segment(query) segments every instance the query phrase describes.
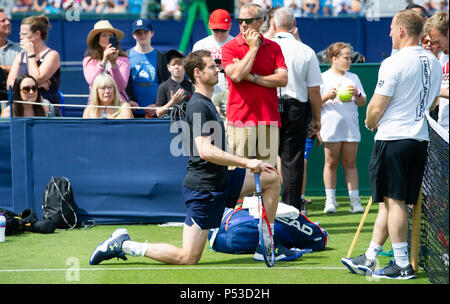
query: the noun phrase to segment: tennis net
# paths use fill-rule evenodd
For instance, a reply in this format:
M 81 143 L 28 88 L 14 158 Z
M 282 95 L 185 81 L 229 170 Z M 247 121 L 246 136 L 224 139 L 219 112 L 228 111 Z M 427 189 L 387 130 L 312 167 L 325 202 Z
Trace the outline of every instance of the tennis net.
M 449 133 L 439 125 L 429 116 L 427 116 L 429 128 L 430 140 L 428 150 L 428 155 L 425 167 L 422 188 L 422 203 L 421 224 L 419 244 L 419 264 L 427 273 L 431 282 L 438 284 L 449 284 L 449 249 L 448 245 L 449 235 L 449 205 L 448 203 L 449 195 L 448 191 L 449 187 Z

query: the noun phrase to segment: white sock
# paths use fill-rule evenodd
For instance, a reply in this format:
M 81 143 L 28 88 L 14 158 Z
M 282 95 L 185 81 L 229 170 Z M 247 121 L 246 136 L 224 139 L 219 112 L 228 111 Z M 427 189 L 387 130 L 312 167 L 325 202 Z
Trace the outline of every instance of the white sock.
M 331 201 L 335 202 L 336 201 L 336 197 L 335 192 L 336 194 L 336 189 L 325 189 L 326 195 L 326 199 L 327 201 Z
M 392 248 L 394 253 L 394 257 L 395 261 L 398 266 L 403 268 L 410 264 L 408 250 L 408 243 L 406 242 L 400 242 L 402 243 L 398 243 L 392 244 Z
M 367 259 L 371 260 L 375 260 L 380 252 L 382 251 L 382 246 L 381 246 L 377 244 L 373 241 L 371 241 L 369 247 L 366 252 L 365 255 Z
M 125 254 L 133 256 L 145 256 L 145 254 L 147 250 L 149 244 L 147 243 L 140 243 L 132 241 L 124 241 L 122 245 L 122 249 L 125 253 Z
M 351 201 L 358 199 L 359 199 L 359 190 L 350 190 L 348 191 L 349 195 Z

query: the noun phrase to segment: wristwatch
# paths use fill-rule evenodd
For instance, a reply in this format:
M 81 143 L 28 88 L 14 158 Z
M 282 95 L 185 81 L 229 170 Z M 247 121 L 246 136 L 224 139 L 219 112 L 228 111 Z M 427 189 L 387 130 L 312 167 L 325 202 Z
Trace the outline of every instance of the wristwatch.
M 258 78 L 259 78 L 259 75 L 257 74 L 253 74 L 254 79 L 253 80 L 254 83 L 256 83 Z
M 36 54 L 32 54 L 34 55 L 29 55 L 26 57 L 31 58 L 35 58 L 36 56 Z

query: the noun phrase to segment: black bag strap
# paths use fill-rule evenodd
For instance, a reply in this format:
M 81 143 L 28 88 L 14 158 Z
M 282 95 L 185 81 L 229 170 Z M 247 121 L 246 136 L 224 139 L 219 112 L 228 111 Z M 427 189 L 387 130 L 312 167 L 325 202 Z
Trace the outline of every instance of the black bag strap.
M 70 181 L 65 177 L 60 177 L 68 182 L 68 186 L 64 194 L 61 193 L 61 191 L 58 186 L 54 177 L 53 175 L 51 179 L 51 180 L 57 191 L 57 192 L 61 199 L 60 200 L 60 209 L 62 217 L 64 221 L 69 227 L 67 230 L 70 230 L 76 227 L 77 221 L 77 216 L 75 211 L 70 204 L 67 203 L 66 197 L 69 192 L 70 192 L 71 186 Z M 66 218 L 65 218 L 62 206 L 63 202 L 66 203 L 67 207 L 71 210 L 74 215 L 74 224 L 70 224 Z

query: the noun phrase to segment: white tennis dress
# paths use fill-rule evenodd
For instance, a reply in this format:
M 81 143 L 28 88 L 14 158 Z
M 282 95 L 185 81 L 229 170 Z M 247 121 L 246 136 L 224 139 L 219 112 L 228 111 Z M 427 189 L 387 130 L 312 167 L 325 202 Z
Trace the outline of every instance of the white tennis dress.
M 358 113 L 358 107 L 353 96 L 351 100 L 347 102 L 342 102 L 338 96 L 333 100 L 329 99 L 322 105 L 321 116 L 321 130 L 320 134 L 322 138 L 323 142 L 360 142 L 360 137 Z M 330 69 L 323 73 L 322 72 L 323 83 L 320 88 L 321 96 L 327 93 L 333 88 L 337 88 L 343 85 L 346 86 L 351 85 L 361 92 L 362 96 L 366 96 L 359 78 L 356 74 L 349 72 L 345 72 L 343 76 L 333 73 Z

